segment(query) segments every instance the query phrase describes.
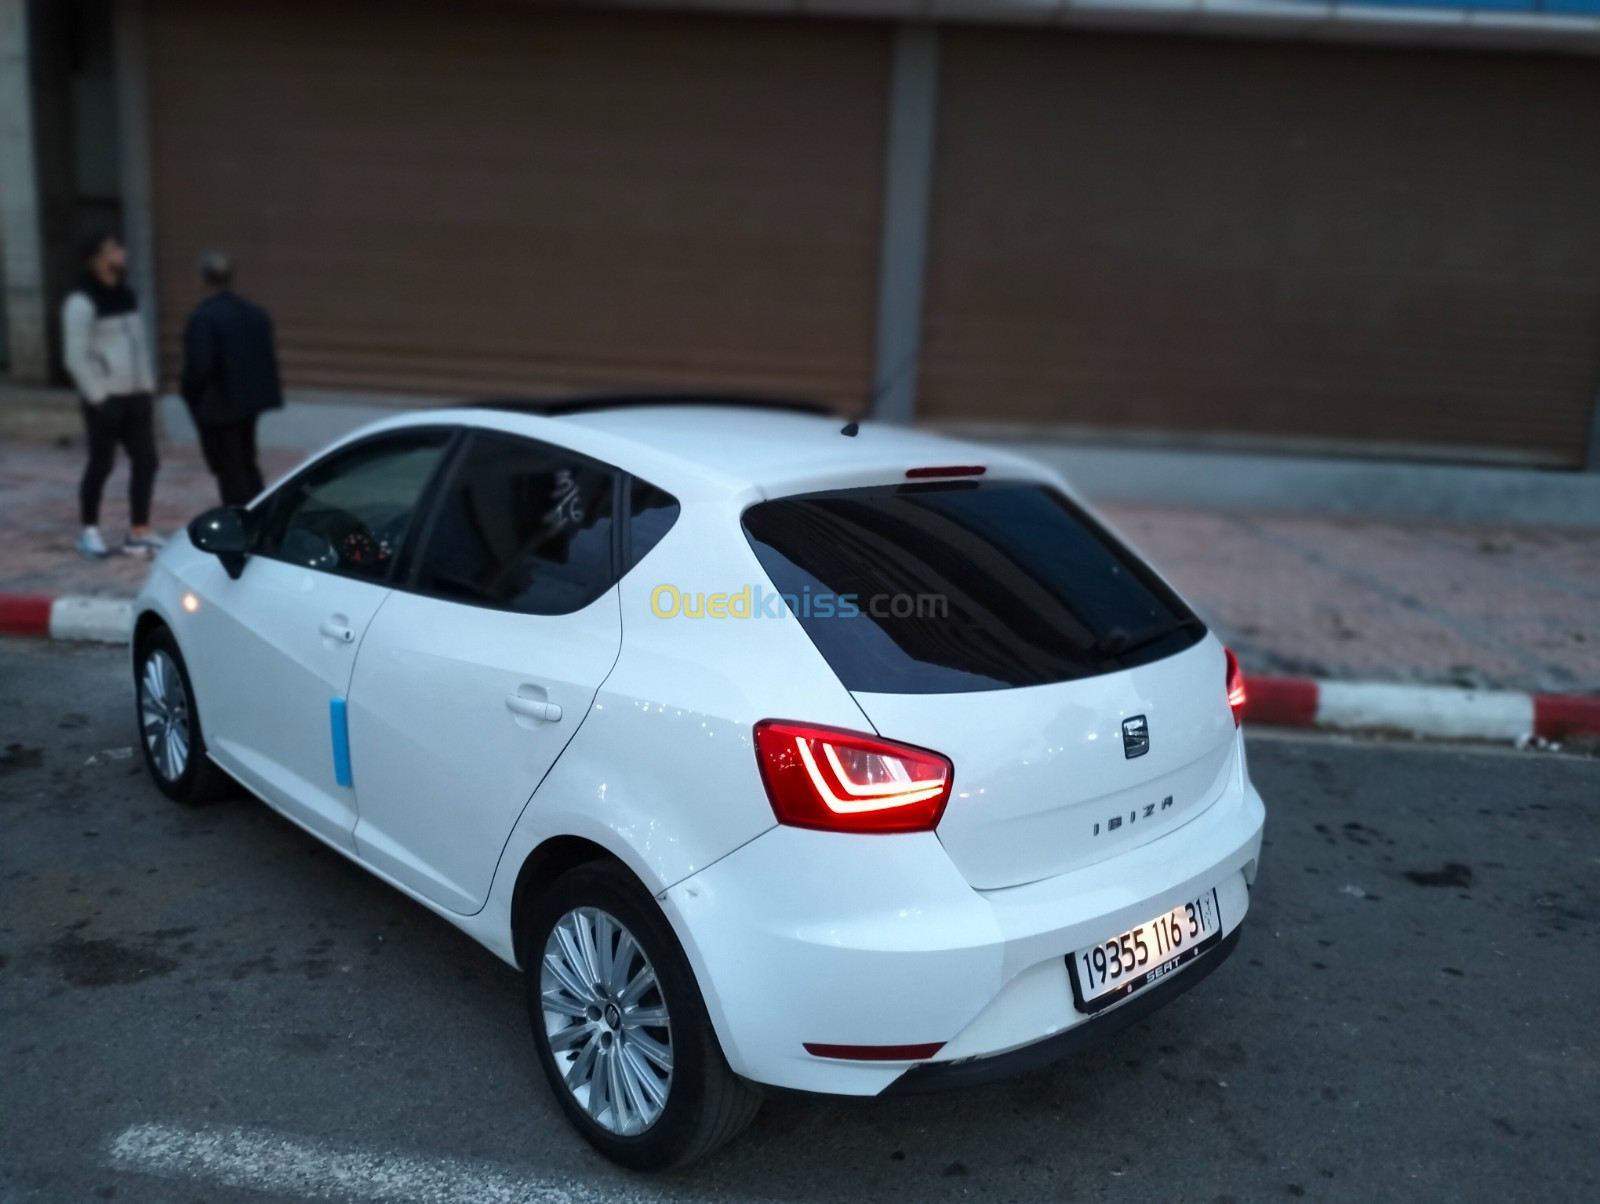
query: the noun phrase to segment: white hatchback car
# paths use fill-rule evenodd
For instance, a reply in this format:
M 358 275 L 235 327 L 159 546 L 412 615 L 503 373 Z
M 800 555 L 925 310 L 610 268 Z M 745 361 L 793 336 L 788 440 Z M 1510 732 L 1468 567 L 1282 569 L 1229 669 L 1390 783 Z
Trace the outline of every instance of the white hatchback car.
M 137 603 L 133 653 L 142 741 L 152 775 L 170 797 L 197 802 L 233 781 L 526 972 L 537 1055 L 567 1116 L 598 1150 L 630 1168 L 661 1169 L 706 1153 L 748 1124 L 765 1089 L 866 1096 L 972 1083 L 1042 1064 L 1124 1027 L 1198 981 L 1234 948 L 1256 871 L 1264 816 L 1237 725 L 1244 692 L 1234 660 L 1159 576 L 1094 521 L 1051 472 L 1023 459 L 917 432 L 753 405 L 613 404 L 435 410 L 379 422 L 320 454 L 246 508 L 209 511 L 162 552 Z

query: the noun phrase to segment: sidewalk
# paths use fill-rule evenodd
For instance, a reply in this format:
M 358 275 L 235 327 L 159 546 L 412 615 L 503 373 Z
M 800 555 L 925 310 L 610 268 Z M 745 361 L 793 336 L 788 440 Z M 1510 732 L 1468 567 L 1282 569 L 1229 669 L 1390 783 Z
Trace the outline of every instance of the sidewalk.
M 1149 506 L 1105 506 L 1101 512 L 1175 583 L 1236 652 L 1247 672 L 1561 693 L 1600 693 L 1600 531 L 1346 520 L 1241 512 L 1199 512 Z
M 1234 510 L 1208 512 L 1167 506 L 1111 504 L 1101 512 L 1171 578 L 1238 654 L 1247 672 L 1372 681 L 1415 682 L 1576 694 L 1600 693 L 1600 530 L 1335 519 Z M 122 557 L 92 563 L 75 555 L 75 495 L 82 450 L 0 439 L 0 593 L 130 596 L 144 577 L 146 563 Z M 169 532 L 215 502 L 214 487 L 193 446 L 165 446 L 154 517 L 157 528 Z M 102 522 L 109 540 L 119 541 L 125 526 L 125 465 L 109 484 Z M 262 463 L 269 479 L 299 462 L 302 452 L 267 448 Z
M 144 580 L 149 562 L 116 554 L 102 561 L 91 561 L 77 554 L 77 490 L 84 454 L 81 446 L 64 447 L 0 438 L 0 593 L 132 597 Z M 219 503 L 216 487 L 195 447 L 162 446 L 151 525 L 163 535 L 184 526 L 192 516 Z M 101 509 L 101 527 L 109 546 L 118 547 L 128 526 L 126 457 L 119 448 L 117 468 L 107 485 Z M 263 473 L 271 480 L 306 458 L 302 452 L 268 449 L 261 454 Z

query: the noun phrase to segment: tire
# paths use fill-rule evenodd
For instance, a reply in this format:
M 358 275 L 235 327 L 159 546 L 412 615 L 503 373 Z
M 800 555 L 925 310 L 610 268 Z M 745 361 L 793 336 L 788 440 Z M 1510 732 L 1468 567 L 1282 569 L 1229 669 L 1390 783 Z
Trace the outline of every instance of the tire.
M 658 1171 L 694 1162 L 739 1134 L 754 1119 L 761 1097 L 729 1069 L 687 960 L 661 910 L 640 883 L 618 862 L 604 860 L 583 864 L 563 875 L 527 906 L 521 959 L 527 982 L 530 1017 L 540 1062 L 564 1114 L 592 1146 L 611 1161 L 635 1171 Z M 599 983 L 576 982 L 575 965 L 596 969 Z M 585 952 L 585 928 L 588 947 L 602 950 L 597 957 Z M 627 961 L 614 963 L 618 951 Z
M 186 666 L 171 632 L 163 626 L 152 630 L 140 644 L 135 662 L 136 718 L 139 729 L 139 741 L 150 776 L 166 796 L 185 805 L 196 805 L 215 800 L 231 792 L 232 780 L 207 757 L 201 724 Z

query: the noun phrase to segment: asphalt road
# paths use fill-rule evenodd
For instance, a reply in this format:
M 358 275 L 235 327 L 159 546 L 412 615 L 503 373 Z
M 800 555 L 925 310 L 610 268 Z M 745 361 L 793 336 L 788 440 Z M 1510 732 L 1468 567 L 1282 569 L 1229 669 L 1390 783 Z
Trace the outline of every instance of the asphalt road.
M 244 1201 L 317 1199 L 489 1204 L 510 1200 L 943 1201 L 1595 1200 L 1600 1197 L 1600 957 L 1600 762 L 1559 756 L 1263 737 L 1251 740 L 1252 768 L 1269 805 L 1268 849 L 1238 954 L 1200 987 L 1103 1048 L 1028 1077 L 966 1093 L 878 1102 L 770 1102 L 744 1138 L 693 1171 L 650 1181 L 627 1177 L 599 1161 L 564 1125 L 536 1068 L 517 975 L 444 924 L 250 800 L 190 812 L 166 801 L 148 780 L 137 755 L 123 652 L 0 640 L 0 1197 L 7 1201 Z

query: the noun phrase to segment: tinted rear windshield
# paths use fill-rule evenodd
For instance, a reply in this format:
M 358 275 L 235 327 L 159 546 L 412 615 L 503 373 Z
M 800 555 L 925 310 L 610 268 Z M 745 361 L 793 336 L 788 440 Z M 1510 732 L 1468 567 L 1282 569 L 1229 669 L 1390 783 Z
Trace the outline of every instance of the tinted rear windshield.
M 821 492 L 758 503 L 742 516 L 747 537 L 773 584 L 848 690 L 881 693 L 950 693 L 1047 684 L 1086 677 L 1151 662 L 1192 646 L 1206 629 L 1157 576 L 1059 491 L 1037 483 L 996 481 L 905 485 Z

